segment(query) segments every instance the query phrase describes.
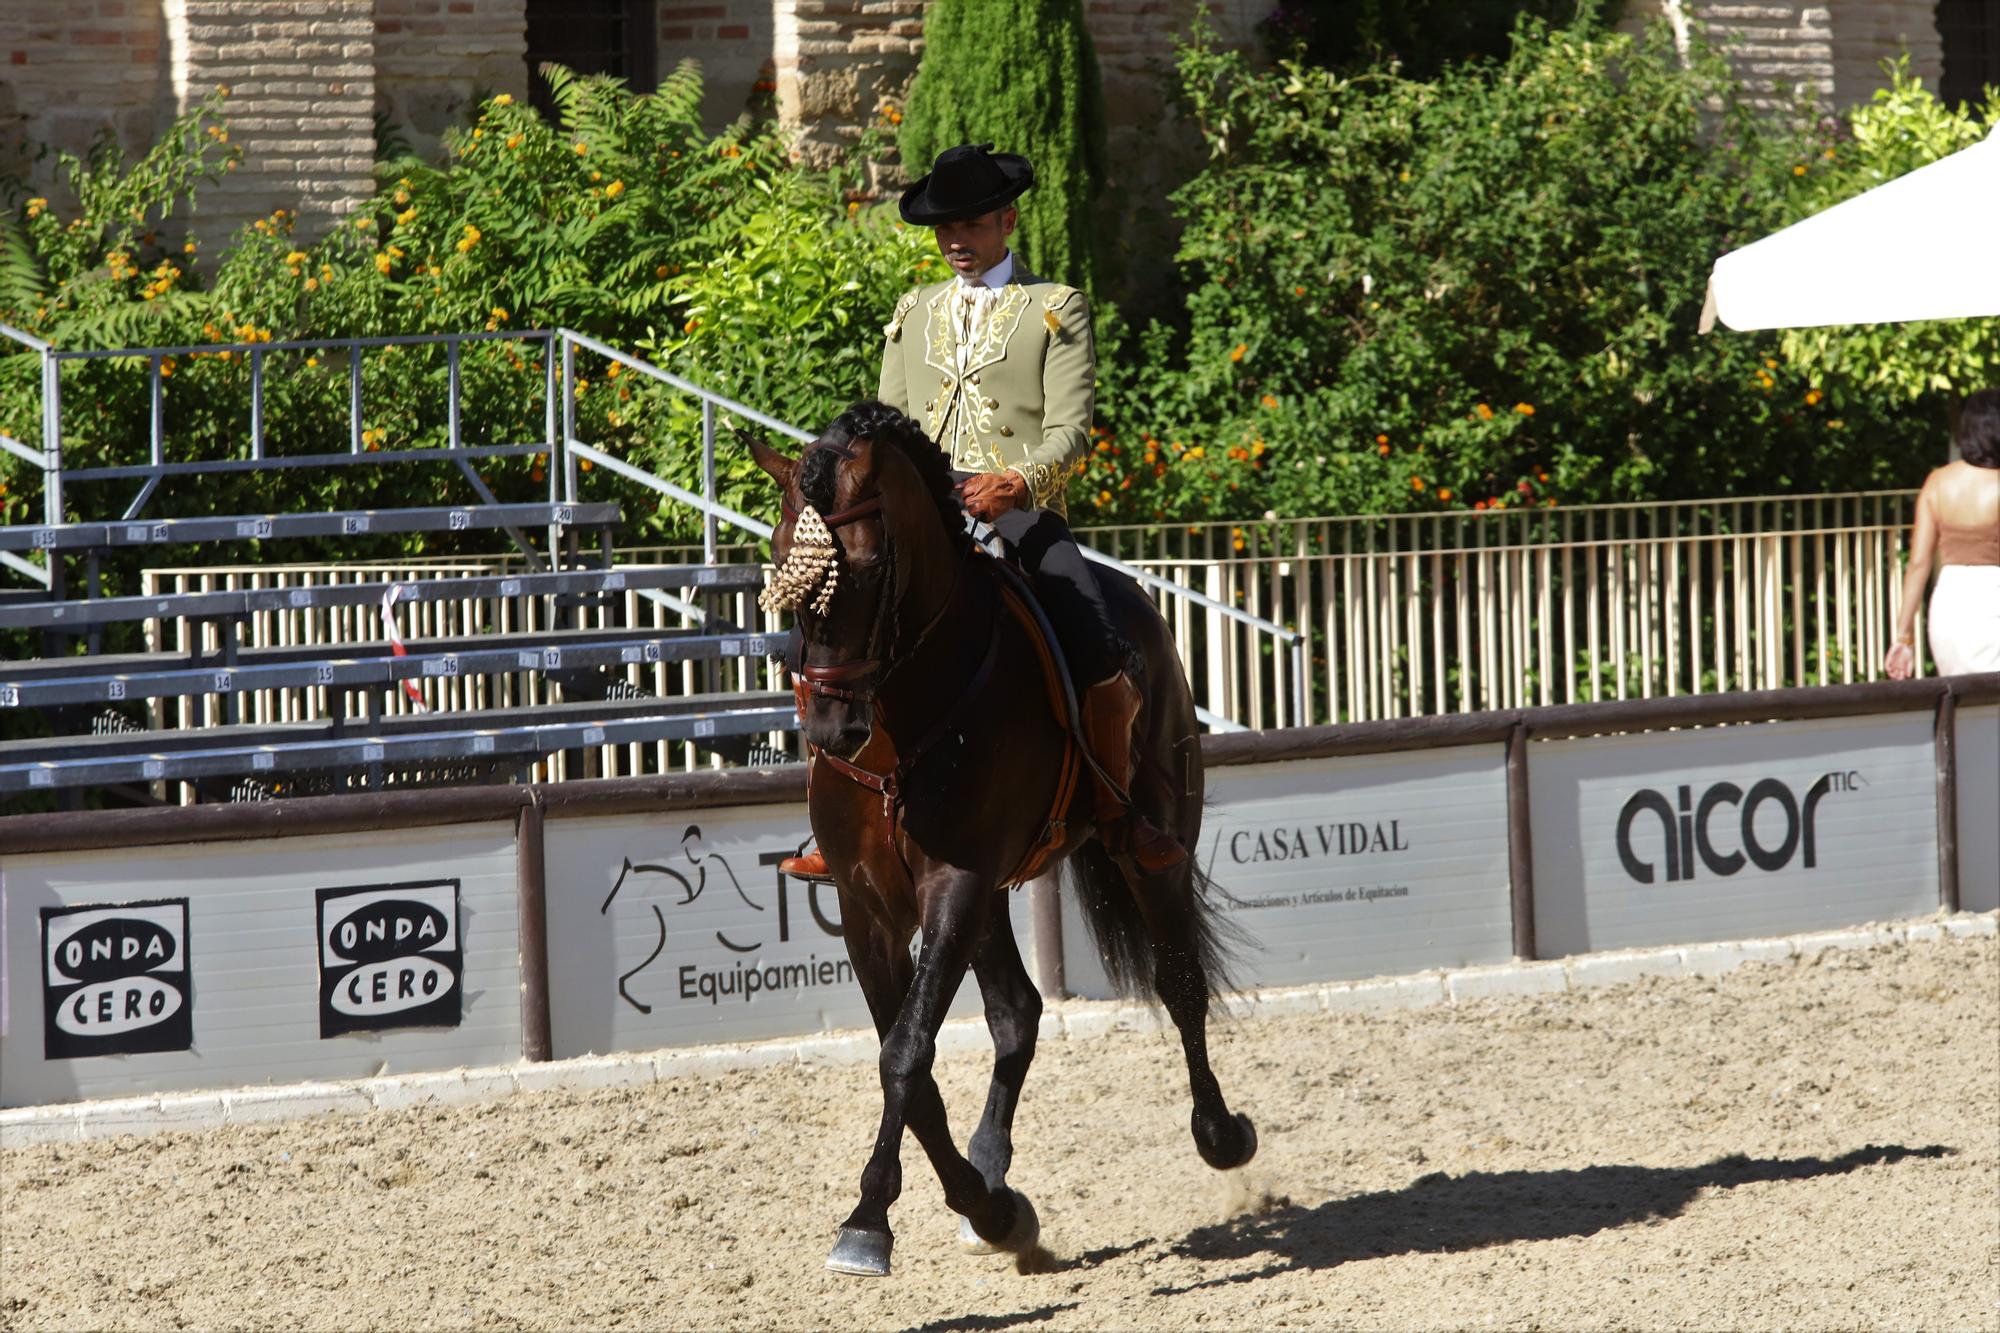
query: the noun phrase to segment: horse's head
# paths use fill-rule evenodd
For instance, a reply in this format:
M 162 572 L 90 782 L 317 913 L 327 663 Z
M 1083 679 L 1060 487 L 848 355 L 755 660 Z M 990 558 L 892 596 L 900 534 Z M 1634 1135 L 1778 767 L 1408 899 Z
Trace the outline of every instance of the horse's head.
M 760 601 L 767 611 L 794 610 L 805 642 L 803 677 L 810 693 L 802 722 L 807 739 L 824 751 L 851 758 L 865 743 L 873 725 L 874 689 L 888 671 L 905 630 L 903 600 L 908 589 L 932 572 L 917 568 L 944 530 L 938 514 L 949 501 L 949 479 L 941 457 L 914 422 L 880 403 L 866 402 L 848 409 L 794 459 L 756 439 L 745 439 L 756 462 L 783 490 L 783 519 L 771 538 L 776 572 Z

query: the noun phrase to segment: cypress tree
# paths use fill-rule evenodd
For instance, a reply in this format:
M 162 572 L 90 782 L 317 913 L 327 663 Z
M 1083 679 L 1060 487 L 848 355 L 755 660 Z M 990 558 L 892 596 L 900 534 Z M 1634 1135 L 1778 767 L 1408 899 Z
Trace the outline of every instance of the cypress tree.
M 1011 243 L 1037 275 L 1092 291 L 1096 274 L 1091 207 L 1104 174 L 1106 154 L 1102 90 L 1094 49 L 1085 27 L 1082 0 L 936 0 L 925 9 L 924 49 L 897 140 L 903 163 L 911 180 L 923 174 L 941 151 L 961 143 L 994 143 L 996 151 L 1022 153 L 1033 163 L 1037 184 L 1018 201 L 1019 223 Z

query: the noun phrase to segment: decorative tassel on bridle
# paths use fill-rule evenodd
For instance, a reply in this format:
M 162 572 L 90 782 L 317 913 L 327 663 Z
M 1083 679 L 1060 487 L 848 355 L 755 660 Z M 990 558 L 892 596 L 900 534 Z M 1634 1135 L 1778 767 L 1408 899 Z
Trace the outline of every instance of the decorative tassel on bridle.
M 839 561 L 831 532 L 814 506 L 806 505 L 795 523 L 791 548 L 783 565 L 775 571 L 771 583 L 759 594 L 759 605 L 768 614 L 808 605 L 817 614 L 826 615 L 838 583 Z

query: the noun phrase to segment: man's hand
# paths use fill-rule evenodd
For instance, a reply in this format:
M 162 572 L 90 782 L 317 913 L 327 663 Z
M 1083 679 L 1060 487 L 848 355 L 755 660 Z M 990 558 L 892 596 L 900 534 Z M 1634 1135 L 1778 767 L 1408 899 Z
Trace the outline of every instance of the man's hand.
M 960 488 L 965 509 L 977 518 L 990 523 L 1008 511 L 1026 506 L 1030 498 L 1028 486 L 1017 472 L 1003 471 L 974 476 L 963 483 Z

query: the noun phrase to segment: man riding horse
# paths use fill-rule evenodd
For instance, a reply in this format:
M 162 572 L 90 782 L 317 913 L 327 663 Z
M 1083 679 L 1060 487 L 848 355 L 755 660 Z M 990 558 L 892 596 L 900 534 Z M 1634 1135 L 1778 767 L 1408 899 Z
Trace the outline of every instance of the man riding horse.
M 1075 288 L 1034 277 L 1007 246 L 1019 215 L 1012 202 L 1035 183 L 1030 162 L 986 145 L 955 146 L 940 155 L 931 172 L 904 190 L 899 209 L 905 222 L 931 227 L 953 278 L 905 293 L 886 327 L 879 400 L 916 419 L 951 460 L 962 506 L 998 531 L 1028 574 L 1080 689 L 1082 731 L 1098 765 L 1116 786 L 1095 777 L 1094 817 L 1101 840 L 1149 874 L 1177 866 L 1187 852 L 1127 803 L 1135 774 L 1133 729 L 1144 700 L 1139 656 L 1114 628 L 1103 592 L 1065 522 L 1064 485 L 1089 446 L 1095 387 L 1094 343 L 1087 296 Z M 824 878 L 826 861 L 818 850 L 783 863 L 787 873 Z

